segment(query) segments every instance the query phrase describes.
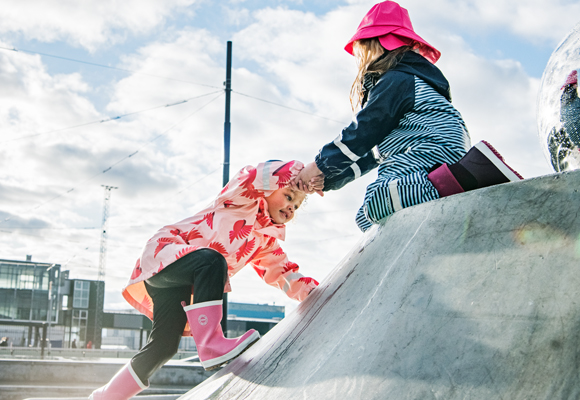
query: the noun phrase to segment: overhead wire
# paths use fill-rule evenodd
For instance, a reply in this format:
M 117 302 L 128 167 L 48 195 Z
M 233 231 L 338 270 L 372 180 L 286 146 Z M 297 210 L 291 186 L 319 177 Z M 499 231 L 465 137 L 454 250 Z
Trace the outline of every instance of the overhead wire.
M 246 94 L 232 90 L 233 93 L 256 100 L 273 105 L 290 110 L 312 116 L 322 119 L 343 124 L 345 124 L 345 122 L 318 115 L 318 114 L 313 113 L 306 111 L 294 108 L 277 103 Z
M 159 135 L 149 141 L 132 153 L 119 160 L 102 171 L 81 182 L 74 187 L 26 211 L 29 212 L 39 208 L 73 191 L 79 186 L 83 185 L 101 175 L 106 173 L 124 161 L 136 155 L 139 151 L 166 134 L 171 130 L 214 101 L 223 94 L 223 89 L 215 86 L 152 74 L 85 61 L 56 55 L 23 49 L 9 48 L 0 46 L 0 50 L 29 53 L 83 64 L 141 75 L 213 88 L 219 89 L 220 94 L 198 109 Z M 160 108 L 178 105 L 199 98 L 217 93 L 216 91 L 169 104 L 158 106 L 113 117 L 46 132 L 38 133 L 19 137 L 0 142 L 2 144 L 8 142 L 19 140 L 81 127 L 94 124 L 98 124 L 120 119 L 128 116 L 150 111 Z M 233 93 L 275 106 L 333 122 L 345 124 L 345 122 L 295 108 L 240 92 L 232 90 Z M 179 194 L 216 172 L 218 168 L 180 191 Z M 0 224 L 11 219 L 9 217 L 0 222 Z M 94 229 L 92 228 L 70 228 L 73 229 Z
M 121 119 L 129 116 L 138 114 L 150 111 L 161 108 L 166 108 L 175 106 L 183 104 L 195 99 L 201 98 L 203 97 L 222 92 L 222 90 L 218 91 L 215 91 L 186 99 L 171 103 L 157 106 L 142 110 L 132 112 L 113 117 L 102 119 L 67 127 L 57 129 L 45 132 L 36 133 L 22 136 L 6 140 L 0 142 L 1 145 L 6 143 L 39 136 L 44 135 L 61 132 L 67 130 L 83 127 L 95 124 L 99 124 Z
M 27 213 L 33 211 L 53 201 L 70 193 L 80 186 L 81 186 L 101 175 L 106 173 L 121 163 L 139 153 L 139 151 L 146 147 L 155 141 L 164 136 L 174 128 L 179 125 L 223 95 L 224 93 L 220 91 L 220 94 L 212 99 L 208 102 L 194 111 L 184 118 L 171 126 L 171 127 L 147 142 L 132 153 L 124 157 L 106 168 L 102 171 L 79 183 L 74 187 L 51 198 L 23 212 Z M 8 217 L 3 220 L 0 223 L 1 224 L 11 219 L 11 217 Z
M 181 82 L 218 89 L 223 90 L 223 88 L 217 86 L 204 84 L 158 75 L 145 73 L 137 71 L 115 67 L 109 66 L 102 64 L 89 62 L 81 60 L 40 52 L 23 49 L 19 49 L 0 46 L 0 50 L 3 50 L 17 52 L 23 52 L 31 54 L 36 54 L 48 57 L 99 67 L 147 76 Z M 323 116 L 310 112 L 291 107 L 275 102 L 240 92 L 232 90 L 232 92 L 249 98 L 276 106 L 322 119 L 343 124 L 345 124 L 345 121 L 341 121 Z
M 41 55 L 47 57 L 59 59 L 67 61 L 73 62 L 115 70 L 126 72 L 134 74 L 141 75 L 185 83 L 219 89 L 221 89 L 220 87 L 206 84 L 179 79 L 136 71 L 132 70 L 95 63 L 85 61 L 56 55 L 34 51 L 23 49 L 10 48 L 2 46 L 0 46 L 0 50 L 4 50 L 8 51 L 19 52 Z
M 25 230 L 56 230 L 54 231 L 63 230 L 93 230 L 99 229 L 103 228 L 99 226 L 85 227 L 27 227 L 9 226 L 2 229 Z M 182 193 L 191 187 L 217 172 L 221 168 L 223 164 L 220 164 L 220 166 L 189 185 L 181 189 L 177 192 L 170 196 L 165 196 L 172 198 Z M 132 225 L 128 226 L 109 226 L 109 228 L 118 227 L 116 228 L 121 228 L 125 227 L 130 228 L 142 227 L 144 225 Z M 144 210 L 143 212 L 147 212 L 156 208 L 164 202 L 160 202 L 156 204 L 156 205 Z M 10 233 L 5 230 L 0 230 L 0 232 Z

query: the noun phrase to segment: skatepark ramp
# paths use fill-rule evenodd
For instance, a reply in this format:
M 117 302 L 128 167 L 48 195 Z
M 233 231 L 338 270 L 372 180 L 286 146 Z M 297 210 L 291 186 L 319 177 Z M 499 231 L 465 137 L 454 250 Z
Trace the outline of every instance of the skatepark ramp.
M 217 399 L 293 400 L 298 399 L 476 399 L 580 399 L 580 185 L 580 171 L 545 176 L 464 193 L 402 210 L 368 232 L 330 275 L 300 306 L 240 357 L 180 398 L 184 400 Z

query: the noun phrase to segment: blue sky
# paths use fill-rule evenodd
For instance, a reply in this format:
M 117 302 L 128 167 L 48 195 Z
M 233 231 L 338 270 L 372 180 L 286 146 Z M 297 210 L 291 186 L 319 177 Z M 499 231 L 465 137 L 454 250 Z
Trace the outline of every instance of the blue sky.
M 334 138 L 352 117 L 347 93 L 355 73 L 354 59 L 342 49 L 373 2 L 360 0 L 330 1 L 232 1 L 184 0 L 115 2 L 110 0 L 75 2 L 5 0 L 0 15 L 0 139 L 0 259 L 22 259 L 30 253 L 36 261 L 63 263 L 73 277 L 94 279 L 97 275 L 103 191 L 102 185 L 118 186 L 111 197 L 105 298 L 107 309 L 127 308 L 119 294 L 145 241 L 161 226 L 185 218 L 207 203 L 220 190 L 224 104 L 221 88 L 225 77 L 226 40 L 233 41 L 232 152 L 232 176 L 238 168 L 268 159 L 296 159 L 311 162 L 320 147 Z M 543 71 L 555 47 L 579 21 L 580 5 L 573 1 L 507 0 L 424 1 L 410 0 L 399 3 L 408 9 L 416 31 L 444 54 L 438 64 L 451 84 L 454 103 L 466 120 L 473 142 L 489 140 L 525 178 L 552 173 L 537 133 L 536 99 Z M 288 241 L 282 246 L 305 274 L 322 281 L 361 236 L 353 221 L 373 173 L 344 189 L 321 198 L 312 195 L 288 230 Z M 297 305 L 275 289 L 266 287 L 250 269 L 233 278 L 232 301 L 285 304 L 291 309 Z

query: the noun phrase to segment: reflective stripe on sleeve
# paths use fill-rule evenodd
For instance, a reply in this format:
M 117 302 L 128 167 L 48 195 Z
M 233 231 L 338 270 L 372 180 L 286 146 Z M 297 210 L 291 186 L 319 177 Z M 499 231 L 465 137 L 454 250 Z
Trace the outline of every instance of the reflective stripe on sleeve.
M 339 148 L 344 155 L 348 157 L 351 161 L 355 162 L 360 159 L 360 157 L 353 153 L 345 144 L 341 142 L 342 135 L 339 135 L 334 141 L 333 143 Z
M 353 170 L 355 178 L 353 179 L 357 179 L 360 178 L 361 174 L 361 171 L 359 165 L 355 163 L 354 163 L 350 165 L 350 168 Z

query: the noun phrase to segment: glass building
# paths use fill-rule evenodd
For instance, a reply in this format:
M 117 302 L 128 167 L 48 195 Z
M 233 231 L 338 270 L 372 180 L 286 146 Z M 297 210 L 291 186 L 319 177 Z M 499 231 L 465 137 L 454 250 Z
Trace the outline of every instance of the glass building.
M 13 345 L 22 346 L 39 346 L 41 336 L 40 329 L 46 329 L 47 339 L 53 347 L 71 347 L 73 341 L 78 348 L 89 342 L 96 347 L 100 346 L 103 312 L 104 282 L 75 279 L 68 279 L 70 271 L 61 271 L 60 264 L 33 262 L 28 255 L 26 261 L 0 259 L 0 336 L 11 337 Z
M 27 261 L 0 260 L 0 319 L 17 321 L 58 322 L 60 306 L 58 293 L 60 284 L 60 265 L 55 264 L 31 262 L 29 256 Z
M 90 342 L 90 346 L 94 348 L 101 348 L 102 332 L 103 325 L 104 285 L 104 281 L 99 281 L 79 279 L 66 279 L 61 288 L 62 303 L 61 318 L 58 323 L 64 327 L 64 335 L 63 340 L 65 347 L 69 347 L 73 346 L 73 341 L 75 347 L 86 347 Z
M 0 338 L 4 336 L 9 337 L 12 345 L 17 347 L 30 346 L 38 347 L 43 343 L 55 348 L 90 347 L 100 349 L 102 345 L 139 349 L 144 345 L 151 330 L 151 322 L 146 316 L 134 312 L 103 312 L 104 303 L 105 283 L 100 281 L 81 279 L 69 279 L 69 271 L 61 271 L 60 264 L 33 262 L 28 255 L 26 261 L 0 259 Z M 263 335 L 276 325 L 285 315 L 285 307 L 259 304 L 228 303 L 228 337 L 236 337 L 253 328 L 257 330 Z M 196 347 L 191 337 L 184 337 L 179 348 L 188 350 Z M 40 339 L 46 334 L 46 343 Z

